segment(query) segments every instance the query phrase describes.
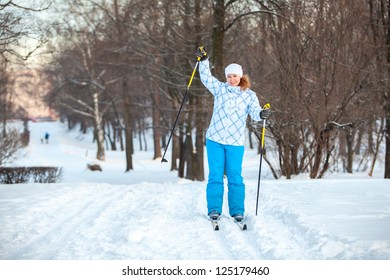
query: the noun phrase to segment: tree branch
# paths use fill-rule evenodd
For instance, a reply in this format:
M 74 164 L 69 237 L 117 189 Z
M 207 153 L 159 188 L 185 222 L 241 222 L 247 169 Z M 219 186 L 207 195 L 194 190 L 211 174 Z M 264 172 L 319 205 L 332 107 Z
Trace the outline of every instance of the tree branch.
M 261 13 L 265 13 L 270 14 L 277 16 L 281 16 L 280 15 L 272 11 L 266 10 L 257 10 L 259 11 L 254 11 L 242 14 L 238 16 L 230 23 L 225 27 L 224 32 L 225 32 L 234 25 L 234 23 L 238 21 L 239 20 L 244 17 Z

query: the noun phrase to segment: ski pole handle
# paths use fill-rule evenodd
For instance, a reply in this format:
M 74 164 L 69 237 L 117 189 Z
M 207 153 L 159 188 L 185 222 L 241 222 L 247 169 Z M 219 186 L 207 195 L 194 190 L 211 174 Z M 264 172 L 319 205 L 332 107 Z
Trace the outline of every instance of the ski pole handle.
M 196 63 L 196 64 L 190 78 L 189 82 L 187 86 L 187 90 L 189 89 L 192 83 L 196 70 L 200 60 L 200 57 L 198 57 Z
M 265 140 L 265 133 L 266 119 L 264 119 L 263 122 L 262 132 L 261 145 L 261 149 L 263 149 Z M 270 104 L 268 103 L 267 103 L 263 106 L 263 110 L 267 110 L 271 108 Z

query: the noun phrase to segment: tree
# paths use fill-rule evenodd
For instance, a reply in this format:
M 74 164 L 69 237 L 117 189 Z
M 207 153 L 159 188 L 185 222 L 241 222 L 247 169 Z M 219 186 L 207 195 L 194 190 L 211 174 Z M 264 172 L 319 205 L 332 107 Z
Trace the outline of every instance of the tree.
M 0 2 L 0 97 L 2 130 L 0 138 L 0 165 L 5 162 L 11 160 L 23 143 L 20 135 L 13 129 L 7 129 L 7 119 L 12 116 L 15 107 L 12 101 L 12 92 L 13 80 L 9 72 L 11 64 L 19 63 L 21 61 L 26 61 L 35 51 L 43 46 L 47 40 L 47 27 L 33 17 L 33 14 L 41 12 L 49 8 L 51 1 L 45 1 L 40 5 L 36 5 L 20 4 L 12 0 Z M 29 47 L 26 47 L 26 41 L 29 41 Z M 26 136 L 28 131 L 25 128 Z
M 379 124 L 387 125 L 388 113 L 388 37 L 388 5 L 383 1 L 333 1 L 325 0 L 291 1 L 236 0 L 222 1 L 153 1 L 130 0 L 91 1 L 69 0 L 72 4 L 64 22 L 69 23 L 69 16 L 75 19 L 62 34 L 66 37 L 57 60 L 62 67 L 56 68 L 56 82 L 67 95 L 80 98 L 94 109 L 92 98 L 84 100 L 80 93 L 91 96 L 95 90 L 99 98 L 98 104 L 104 134 L 114 150 L 115 135 L 120 140 L 124 130 L 126 146 L 126 171 L 132 169 L 133 139 L 149 128 L 153 129 L 154 159 L 159 158 L 182 101 L 191 71 L 195 65 L 194 50 L 201 44 L 206 46 L 212 60 L 213 74 L 224 80 L 223 69 L 225 62 L 239 62 L 252 79 L 252 89 L 257 92 L 261 105 L 270 101 L 273 113 L 267 128 L 268 151 L 274 151 L 277 159 L 271 167 L 275 176 L 289 177 L 306 171 L 311 178 L 321 178 L 330 170 L 336 170 L 341 161 L 346 172 L 353 172 L 354 157 L 360 157 L 360 166 L 374 165 L 376 159 L 381 157 L 380 142 L 385 130 Z M 178 171 L 179 176 L 194 180 L 204 180 L 203 155 L 205 130 L 212 111 L 212 99 L 196 76 L 172 137 L 171 169 Z M 84 128 L 92 125 L 91 119 L 81 118 L 63 106 L 58 108 L 71 123 L 80 122 Z M 75 82 L 88 82 L 89 87 L 83 88 Z M 87 57 L 88 63 L 80 63 L 82 57 Z M 76 106 L 75 102 L 69 99 L 68 103 Z
M 0 38 L 0 55 L 4 58 L 10 59 L 15 58 L 26 60 L 38 49 L 42 47 L 47 41 L 47 33 L 48 29 L 39 21 L 33 18 L 33 13 L 38 13 L 47 10 L 53 1 L 45 1 L 39 5 L 35 4 L 30 5 L 26 4 L 20 4 L 12 0 L 8 0 L 3 3 L 0 3 L 0 29 L 2 30 Z M 26 50 L 25 43 L 22 41 L 27 38 L 27 36 L 32 43 L 30 48 Z
M 101 77 L 105 74 L 105 69 L 98 68 L 94 61 L 98 49 L 96 40 L 87 40 L 88 44 L 82 42 L 83 38 L 88 38 L 89 33 L 81 34 L 80 41 L 74 41 L 74 51 L 69 51 L 66 56 L 60 56 L 57 61 L 62 76 L 60 82 L 53 91 L 52 99 L 59 105 L 64 107 L 81 116 L 84 116 L 93 120 L 94 133 L 97 145 L 97 150 L 96 159 L 105 161 L 104 132 L 103 115 L 108 106 L 100 110 L 102 96 L 106 90 Z M 62 71 L 67 68 L 68 72 Z
M 390 99 L 390 84 L 388 79 L 390 72 L 390 19 L 389 15 L 390 11 L 390 4 L 388 1 L 376 0 L 369 0 L 369 8 L 371 32 L 371 38 L 373 46 L 378 50 L 376 58 L 376 67 L 378 75 L 377 83 L 379 87 L 377 87 L 379 96 L 379 104 L 381 104 L 384 112 L 383 117 L 385 120 L 385 129 L 384 127 L 386 148 L 385 155 L 385 171 L 384 178 L 390 179 Z
M 15 129 L 7 129 L 5 135 L 0 135 L 0 166 L 4 164 L 5 163 L 10 162 L 14 159 L 17 154 L 18 150 L 23 146 L 21 141 L 21 137 L 17 130 Z

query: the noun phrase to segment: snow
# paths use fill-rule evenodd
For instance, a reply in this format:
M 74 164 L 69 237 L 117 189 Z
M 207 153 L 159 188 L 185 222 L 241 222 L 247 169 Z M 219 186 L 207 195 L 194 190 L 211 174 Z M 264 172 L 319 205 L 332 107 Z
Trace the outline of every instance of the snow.
M 151 151 L 136 151 L 134 155 L 134 170 L 125 173 L 125 157 L 122 151 L 106 151 L 106 162 L 94 161 L 96 150 L 90 134 L 82 136 L 77 130 L 68 131 L 65 125 L 58 122 L 30 122 L 31 138 L 29 145 L 14 165 L 27 166 L 61 166 L 63 170 L 63 181 L 53 184 L 30 183 L 26 184 L 0 185 L 0 259 L 5 260 L 390 260 L 390 182 L 384 179 L 382 170 L 377 170 L 372 178 L 364 174 L 331 174 L 320 180 L 312 180 L 303 175 L 290 180 L 282 179 L 276 181 L 263 163 L 258 216 L 255 215 L 259 157 L 254 150 L 246 149 L 243 173 L 246 185 L 246 208 L 248 231 L 241 231 L 227 215 L 227 207 L 225 203 L 219 231 L 214 231 L 206 216 L 205 183 L 177 178 L 177 172 L 170 171 L 170 164 L 153 160 Z M 85 167 L 89 163 L 97 163 L 102 166 L 103 172 L 92 172 Z M 46 130 L 50 133 L 49 144 L 40 143 Z

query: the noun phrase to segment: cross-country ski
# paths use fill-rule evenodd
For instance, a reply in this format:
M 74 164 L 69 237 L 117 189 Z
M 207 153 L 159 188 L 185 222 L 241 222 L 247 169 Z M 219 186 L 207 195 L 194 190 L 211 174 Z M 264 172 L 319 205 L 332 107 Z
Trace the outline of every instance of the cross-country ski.
M 247 225 L 244 220 L 242 221 L 237 221 L 233 219 L 234 223 L 242 230 L 247 230 Z
M 212 226 L 215 231 L 219 231 L 219 224 L 217 220 L 210 220 L 212 224 Z

